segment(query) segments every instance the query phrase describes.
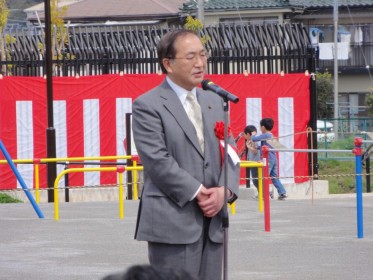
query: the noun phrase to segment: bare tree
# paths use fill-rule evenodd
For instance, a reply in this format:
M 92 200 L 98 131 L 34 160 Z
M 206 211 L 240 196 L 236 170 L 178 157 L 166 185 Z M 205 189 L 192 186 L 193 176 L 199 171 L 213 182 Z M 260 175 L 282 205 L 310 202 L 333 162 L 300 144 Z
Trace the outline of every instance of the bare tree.
M 5 26 L 6 26 L 9 13 L 9 10 L 6 3 L 6 0 L 0 0 L 0 61 L 5 61 L 6 57 L 5 49 L 4 32 Z M 4 63 L 1 68 L 1 73 L 4 74 L 6 73 L 6 66 Z
M 63 54 L 62 53 L 63 48 L 66 43 L 68 43 L 68 36 L 66 27 L 63 19 L 67 12 L 68 8 L 67 6 L 62 6 L 62 7 L 58 4 L 58 0 L 51 0 L 51 25 L 52 47 L 51 45 L 52 51 L 52 59 L 57 60 L 62 59 Z M 39 43 L 39 49 L 41 53 L 45 55 L 45 46 L 43 43 Z M 59 65 L 54 63 L 53 68 L 54 74 L 59 66 Z

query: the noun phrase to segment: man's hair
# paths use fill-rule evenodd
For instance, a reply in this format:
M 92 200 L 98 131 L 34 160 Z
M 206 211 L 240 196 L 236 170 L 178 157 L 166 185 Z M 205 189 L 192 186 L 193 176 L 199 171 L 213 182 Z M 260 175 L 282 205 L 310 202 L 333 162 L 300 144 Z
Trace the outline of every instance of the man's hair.
M 274 125 L 274 122 L 272 118 L 264 118 L 260 121 L 260 125 L 266 127 L 264 128 L 268 131 L 271 131 Z
M 252 125 L 249 125 L 245 127 L 244 132 L 246 134 L 252 135 L 252 132 L 257 132 L 257 131 L 256 127 Z
M 160 40 L 157 46 L 157 49 L 158 61 L 162 71 L 162 73 L 167 74 L 167 70 L 166 69 L 163 65 L 163 59 L 165 58 L 169 58 L 171 59 L 176 57 L 175 41 L 180 37 L 192 34 L 196 36 L 198 35 L 194 32 L 190 30 L 182 29 L 176 29 L 178 30 L 174 30 L 170 31 L 163 36 Z

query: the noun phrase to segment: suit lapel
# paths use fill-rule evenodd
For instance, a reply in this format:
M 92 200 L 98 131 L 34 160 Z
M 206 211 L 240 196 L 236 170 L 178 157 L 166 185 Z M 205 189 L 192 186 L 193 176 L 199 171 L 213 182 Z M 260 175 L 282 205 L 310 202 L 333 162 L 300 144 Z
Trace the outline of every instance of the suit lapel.
M 216 126 L 214 122 L 216 118 L 213 114 L 214 109 L 212 104 L 208 97 L 199 89 L 197 89 L 197 96 L 202 112 L 204 124 L 204 129 L 205 139 L 213 139 L 217 136 L 211 134 L 215 131 L 207 128 L 214 127 Z
M 203 156 L 198 140 L 195 129 L 193 125 L 189 120 L 188 116 L 186 113 L 184 108 L 176 94 L 170 87 L 166 81 L 161 85 L 162 89 L 160 92 L 160 96 L 165 107 L 173 116 L 187 136 L 194 146 L 199 152 Z

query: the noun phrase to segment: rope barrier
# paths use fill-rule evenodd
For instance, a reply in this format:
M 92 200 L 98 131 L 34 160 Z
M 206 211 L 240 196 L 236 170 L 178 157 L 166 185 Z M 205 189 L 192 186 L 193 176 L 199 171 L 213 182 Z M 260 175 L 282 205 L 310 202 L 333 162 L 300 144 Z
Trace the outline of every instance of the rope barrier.
M 349 174 L 342 174 L 338 175 L 334 174 L 334 175 L 325 174 L 321 175 L 319 174 L 316 176 L 315 174 L 314 177 L 310 176 L 290 176 L 268 177 L 262 177 L 262 179 L 285 179 L 306 178 L 310 179 L 314 178 L 321 179 L 319 178 L 340 177 L 345 177 L 360 176 L 373 175 L 373 173 L 362 173 L 360 174 L 353 173 Z M 258 179 L 257 177 L 250 178 L 246 178 L 242 177 L 244 178 L 240 178 L 241 180 Z

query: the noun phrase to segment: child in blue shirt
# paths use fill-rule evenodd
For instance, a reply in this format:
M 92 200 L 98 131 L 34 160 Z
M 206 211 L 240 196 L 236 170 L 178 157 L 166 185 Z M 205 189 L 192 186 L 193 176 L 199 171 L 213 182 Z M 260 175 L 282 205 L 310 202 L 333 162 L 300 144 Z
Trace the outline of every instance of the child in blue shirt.
M 275 152 L 269 151 L 268 157 L 268 161 L 269 175 L 273 184 L 277 190 L 279 195 L 278 199 L 283 200 L 288 197 L 288 196 L 284 187 L 278 178 L 277 165 L 277 160 Z M 270 148 L 274 148 L 266 141 L 273 138 L 271 131 L 274 125 L 274 122 L 272 118 L 265 118 L 260 121 L 260 129 L 262 134 L 258 136 L 254 135 L 250 138 L 255 142 L 260 142 L 260 146 L 267 146 Z

